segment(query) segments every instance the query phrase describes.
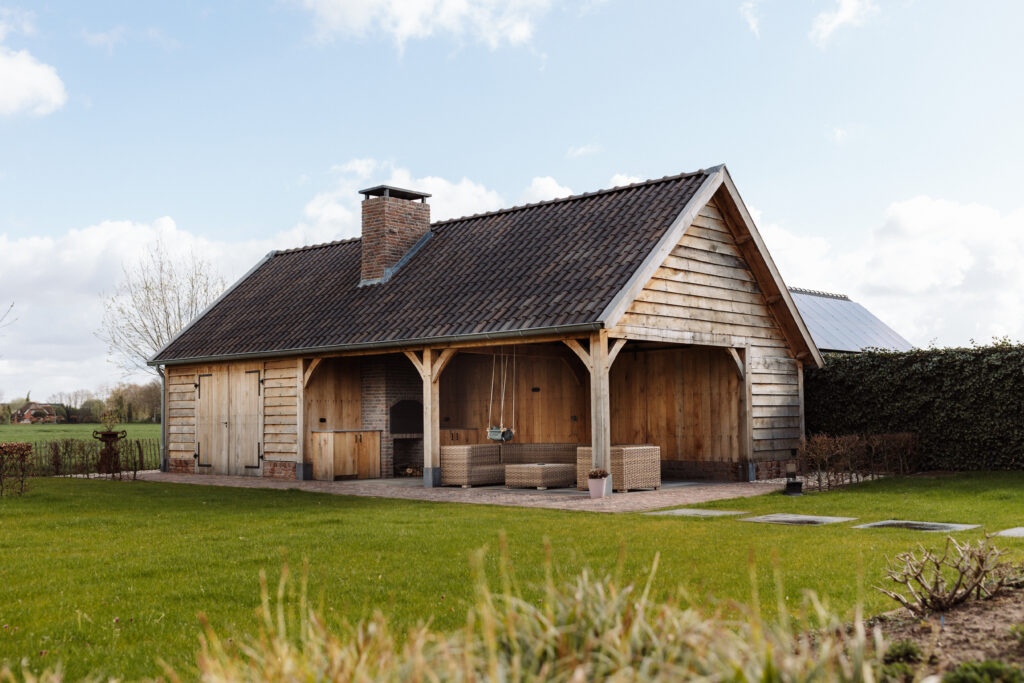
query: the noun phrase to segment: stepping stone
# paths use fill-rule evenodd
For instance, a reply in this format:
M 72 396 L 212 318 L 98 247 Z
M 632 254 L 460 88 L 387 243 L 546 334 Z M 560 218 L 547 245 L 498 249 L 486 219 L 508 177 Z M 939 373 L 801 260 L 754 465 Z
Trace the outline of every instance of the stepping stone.
M 766 523 L 801 526 L 812 526 L 853 521 L 857 518 L 803 515 L 782 513 L 772 514 L 742 519 L 738 521 Z
M 704 518 L 710 518 L 724 516 L 747 514 L 745 511 L 723 510 L 699 509 L 687 509 L 677 509 L 644 513 L 650 515 L 675 516 L 680 516 Z
M 1011 537 L 1020 538 L 1024 537 L 1024 527 L 1016 527 L 1000 531 L 995 534 L 996 536 Z
M 978 528 L 978 525 L 943 523 L 916 521 L 900 520 L 885 520 L 883 521 L 855 526 L 854 528 L 862 529 L 879 528 L 897 528 L 929 532 L 944 532 L 963 531 Z

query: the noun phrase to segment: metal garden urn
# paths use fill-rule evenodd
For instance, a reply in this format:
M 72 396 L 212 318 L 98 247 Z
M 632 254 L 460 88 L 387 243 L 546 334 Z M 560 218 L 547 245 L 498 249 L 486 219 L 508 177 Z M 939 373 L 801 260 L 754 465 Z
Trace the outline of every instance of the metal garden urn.
M 119 441 L 125 439 L 127 435 L 126 431 L 105 430 L 101 431 L 95 430 L 92 437 L 101 441 L 102 445 L 100 452 L 99 465 L 99 472 L 103 474 L 110 474 L 119 470 Z

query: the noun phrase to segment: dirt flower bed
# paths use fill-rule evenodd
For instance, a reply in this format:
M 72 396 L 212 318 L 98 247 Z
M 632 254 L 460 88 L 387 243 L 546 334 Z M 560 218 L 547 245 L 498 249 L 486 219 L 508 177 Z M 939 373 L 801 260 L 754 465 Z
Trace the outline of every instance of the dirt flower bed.
M 1024 589 L 1011 589 L 989 600 L 971 600 L 943 614 L 934 614 L 926 618 L 916 618 L 903 608 L 878 617 L 871 622 L 880 626 L 888 644 L 909 639 L 918 645 L 926 663 L 922 672 L 943 673 L 961 663 L 974 660 L 996 660 L 1024 667 L 1024 644 L 1010 629 L 1024 623 Z

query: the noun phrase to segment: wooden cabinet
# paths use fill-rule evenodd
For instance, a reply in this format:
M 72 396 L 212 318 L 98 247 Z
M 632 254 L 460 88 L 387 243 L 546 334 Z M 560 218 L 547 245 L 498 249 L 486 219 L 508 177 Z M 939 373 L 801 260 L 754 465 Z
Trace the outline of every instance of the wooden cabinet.
M 440 435 L 441 445 L 469 445 L 483 442 L 483 429 L 441 428 Z
M 329 481 L 352 478 L 364 479 L 380 477 L 380 431 L 325 431 L 312 433 L 312 455 L 314 479 Z

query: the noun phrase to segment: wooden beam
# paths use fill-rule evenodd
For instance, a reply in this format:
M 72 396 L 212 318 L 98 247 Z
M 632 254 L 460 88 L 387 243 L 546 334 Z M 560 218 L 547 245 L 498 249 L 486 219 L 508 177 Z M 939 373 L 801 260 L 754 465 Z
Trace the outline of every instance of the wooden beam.
M 294 380 L 296 387 L 295 405 L 296 409 L 296 426 L 301 429 L 303 434 L 309 434 L 310 430 L 305 421 L 305 381 L 303 369 L 304 362 L 300 357 L 296 362 L 296 370 Z M 296 453 L 295 460 L 297 469 L 302 471 L 301 475 L 297 471 L 297 476 L 305 477 L 304 464 L 307 460 L 312 458 L 312 454 L 306 452 L 305 445 L 306 437 L 296 439 Z M 264 435 L 260 435 L 263 441 Z
M 427 346 L 422 352 L 422 359 L 417 358 L 414 352 L 406 352 L 407 356 L 419 367 L 423 384 L 423 427 L 424 487 L 434 487 L 440 485 L 440 441 L 439 418 L 439 383 L 434 381 L 432 376 L 435 365 L 434 350 Z
M 619 338 L 614 341 L 613 345 L 608 352 L 608 359 L 607 363 L 609 370 L 615 359 L 626 343 L 627 340 L 623 338 Z
M 602 330 L 592 334 L 590 343 L 591 407 L 592 467 L 611 471 L 610 456 L 611 436 L 610 397 L 608 338 L 607 331 Z
M 578 356 L 588 370 L 592 370 L 592 364 L 591 355 L 588 351 L 584 350 L 581 344 L 576 339 L 563 339 L 563 343 Z
M 436 384 L 439 380 L 441 374 L 451 360 L 458 351 L 457 349 L 450 348 L 442 350 L 431 368 L 431 381 Z
M 731 347 L 726 349 L 735 362 L 739 379 L 744 381 L 745 375 L 744 362 L 736 349 Z
M 742 460 L 749 462 L 755 460 L 753 430 L 753 392 L 751 372 L 751 347 L 746 347 L 743 354 L 744 368 L 744 375 L 742 393 L 744 405 L 741 414 L 740 434 L 743 441 L 741 448 L 743 452 L 741 456 Z
M 308 387 L 308 386 L 312 376 L 320 365 L 323 359 L 321 358 L 314 358 L 310 363 L 309 367 L 305 371 L 302 376 L 302 388 Z
M 406 350 L 402 352 L 412 363 L 421 378 L 425 380 L 429 379 L 429 374 L 425 369 L 424 361 L 414 351 Z

